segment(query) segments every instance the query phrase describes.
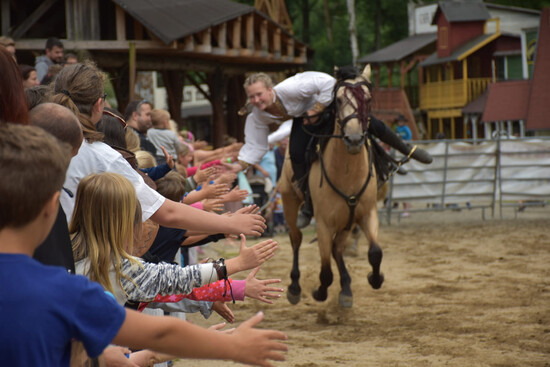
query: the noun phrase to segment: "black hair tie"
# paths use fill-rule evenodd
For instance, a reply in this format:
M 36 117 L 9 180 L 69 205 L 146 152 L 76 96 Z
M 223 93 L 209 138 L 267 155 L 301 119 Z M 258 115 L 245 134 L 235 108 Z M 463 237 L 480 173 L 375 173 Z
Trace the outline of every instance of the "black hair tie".
M 62 93 L 69 97 L 70 99 L 71 95 L 70 97 L 70 92 L 68 90 L 62 89 L 61 92 Z

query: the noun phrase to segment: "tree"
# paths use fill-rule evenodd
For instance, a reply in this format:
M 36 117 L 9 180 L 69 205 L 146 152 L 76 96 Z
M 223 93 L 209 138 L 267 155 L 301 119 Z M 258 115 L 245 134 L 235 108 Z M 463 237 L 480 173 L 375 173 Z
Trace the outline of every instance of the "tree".
M 352 65 L 357 66 L 357 61 L 359 57 L 359 49 L 357 39 L 357 33 L 355 21 L 355 0 L 347 0 L 347 4 L 349 19 L 349 26 L 348 30 L 349 30 L 351 49 L 352 55 Z

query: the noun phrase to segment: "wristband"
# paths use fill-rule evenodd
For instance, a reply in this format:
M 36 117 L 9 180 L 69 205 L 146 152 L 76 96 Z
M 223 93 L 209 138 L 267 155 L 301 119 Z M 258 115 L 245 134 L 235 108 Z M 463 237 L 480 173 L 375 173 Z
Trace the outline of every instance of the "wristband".
M 250 164 L 244 161 L 240 160 L 238 162 L 241 166 L 243 170 L 246 170 L 250 165 Z
M 218 280 L 224 280 L 224 286 L 225 290 L 223 294 L 224 298 L 227 293 L 227 285 L 229 285 L 229 288 L 231 296 L 233 303 L 235 303 L 235 300 L 231 284 L 228 280 L 227 275 L 227 269 L 225 263 L 225 259 L 221 257 L 218 261 L 214 262 L 213 263 L 213 267 L 216 271 L 218 276 Z
M 219 280 L 227 280 L 227 270 L 225 264 L 225 259 L 221 257 L 218 261 L 214 262 L 213 261 L 213 266 L 217 273 L 218 279 Z

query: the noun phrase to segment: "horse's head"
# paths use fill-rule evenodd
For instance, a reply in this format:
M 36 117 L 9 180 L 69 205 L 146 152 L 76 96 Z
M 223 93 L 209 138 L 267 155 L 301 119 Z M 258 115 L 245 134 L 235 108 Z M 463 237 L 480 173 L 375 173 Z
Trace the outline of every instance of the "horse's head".
M 371 84 L 370 79 L 370 65 L 367 65 L 360 76 L 354 75 L 345 79 L 339 79 L 335 87 L 336 117 L 337 129 L 340 129 L 343 140 L 349 153 L 356 154 L 360 152 L 365 142 L 369 120 L 371 94 L 370 89 Z

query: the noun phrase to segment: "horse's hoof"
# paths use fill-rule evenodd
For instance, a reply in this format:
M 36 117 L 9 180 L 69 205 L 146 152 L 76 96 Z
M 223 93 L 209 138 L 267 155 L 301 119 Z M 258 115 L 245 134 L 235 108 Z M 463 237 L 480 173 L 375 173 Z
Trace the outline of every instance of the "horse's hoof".
M 352 296 L 348 296 L 341 293 L 339 295 L 339 303 L 341 307 L 347 308 L 351 308 L 353 304 L 353 298 Z
M 312 293 L 313 298 L 317 301 L 323 302 L 324 300 L 325 302 L 328 296 L 328 292 L 319 292 L 319 290 L 314 290 Z
M 372 272 L 368 274 L 368 279 L 369 283 L 373 289 L 379 289 L 384 281 L 384 275 L 381 273 L 377 275 L 374 275 Z
M 289 302 L 293 305 L 295 305 L 299 303 L 301 298 L 301 294 L 300 293 L 296 294 L 292 294 L 291 292 L 287 292 L 287 298 Z

